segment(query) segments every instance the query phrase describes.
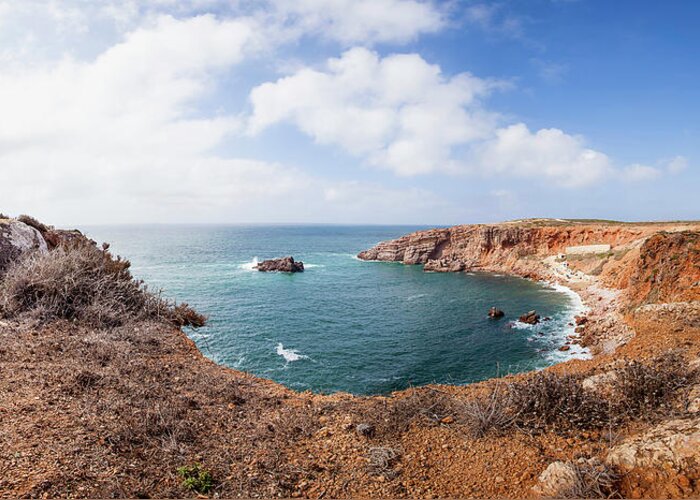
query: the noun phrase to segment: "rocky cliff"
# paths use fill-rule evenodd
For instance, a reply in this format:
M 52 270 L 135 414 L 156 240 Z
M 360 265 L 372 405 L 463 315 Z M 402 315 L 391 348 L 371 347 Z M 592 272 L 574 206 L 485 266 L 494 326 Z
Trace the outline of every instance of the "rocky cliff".
M 579 270 L 588 275 L 600 276 L 601 282 L 609 287 L 628 290 L 632 302 L 637 305 L 658 300 L 700 300 L 698 242 L 700 225 L 693 223 L 639 224 L 603 222 L 596 223 L 554 220 L 512 222 L 488 225 L 463 225 L 415 232 L 397 239 L 379 243 L 374 247 L 358 254 L 358 258 L 365 260 L 392 261 L 408 264 L 424 264 L 426 271 L 451 272 L 469 270 L 499 271 L 534 278 L 552 278 L 551 267 L 547 260 L 566 252 L 567 247 L 606 244 L 612 247 L 607 254 L 571 255 L 566 261 L 566 273 Z M 678 278 L 685 284 L 682 288 L 677 286 Z

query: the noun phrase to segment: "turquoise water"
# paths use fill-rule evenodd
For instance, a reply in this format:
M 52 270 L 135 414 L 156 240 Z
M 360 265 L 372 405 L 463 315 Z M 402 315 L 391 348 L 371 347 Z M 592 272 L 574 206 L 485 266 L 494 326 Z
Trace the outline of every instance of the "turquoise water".
M 512 277 L 484 274 L 423 273 L 421 266 L 359 261 L 354 255 L 380 241 L 397 237 L 419 228 L 412 227 L 278 226 L 118 226 L 82 228 L 93 240 L 111 242 L 113 251 L 132 260 L 134 274 L 178 301 L 186 301 L 211 318 L 207 328 L 188 332 L 205 354 L 220 363 L 266 377 L 296 389 L 323 392 L 346 391 L 358 394 L 385 393 L 412 385 L 432 383 L 464 384 L 505 373 L 544 367 L 569 355 L 557 350 L 571 329 L 567 324 L 578 305 L 574 296 L 544 285 Z M 290 254 L 306 264 L 306 272 L 294 275 L 252 271 L 253 258 L 271 258 Z M 534 327 L 511 323 L 523 312 L 533 309 L 553 320 Z M 486 313 L 493 304 L 507 312 L 505 320 L 489 320 Z

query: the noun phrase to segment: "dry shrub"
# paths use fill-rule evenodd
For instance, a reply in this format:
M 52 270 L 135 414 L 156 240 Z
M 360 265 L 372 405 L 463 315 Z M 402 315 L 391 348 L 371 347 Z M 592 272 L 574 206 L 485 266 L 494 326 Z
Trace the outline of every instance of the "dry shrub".
M 18 217 L 17 220 L 39 231 L 42 235 L 47 232 L 53 229 L 53 228 L 46 225 L 42 223 L 36 219 L 30 216 L 23 214 Z
M 401 434 L 407 431 L 413 423 L 427 425 L 437 425 L 447 417 L 454 417 L 460 413 L 459 405 L 454 398 L 442 392 L 427 388 L 412 389 L 408 395 L 402 398 L 392 398 L 380 401 L 370 408 L 365 417 L 376 430 L 376 435 L 384 435 Z
M 479 438 L 484 436 L 490 432 L 502 433 L 512 428 L 514 420 L 513 410 L 512 412 L 510 393 L 499 384 L 485 397 L 476 398 L 465 403 L 463 409 L 463 418 L 469 432 L 473 437 Z
M 601 428 L 610 424 L 613 416 L 610 403 L 595 393 L 583 388 L 581 377 L 572 375 L 558 375 L 547 372 L 540 372 L 524 381 L 511 384 L 508 388 L 508 395 L 513 412 L 513 424 L 521 429 L 533 432 L 554 428 L 565 429 L 580 429 Z
M 394 469 L 402 455 L 401 450 L 396 448 L 382 446 L 380 447 L 373 447 L 369 449 L 367 456 L 369 461 L 368 468 L 371 473 L 378 475 L 383 475 L 390 479 L 395 477 L 399 473 Z
M 650 363 L 646 364 L 636 361 L 628 361 L 620 368 L 616 370 L 617 376 L 613 385 L 613 389 L 619 399 L 619 412 L 632 419 L 648 419 L 660 414 L 670 414 L 674 412 L 673 403 L 679 389 L 690 386 L 698 375 L 690 371 L 682 356 L 677 351 L 671 351 L 653 359 Z
M 130 262 L 119 257 L 114 258 L 103 246 L 102 250 L 86 240 L 75 240 L 48 253 L 33 253 L 16 262 L 8 269 L 0 286 L 0 307 L 9 318 L 24 313 L 31 313 L 43 321 L 65 319 L 96 327 L 115 327 L 132 320 L 166 320 L 178 326 L 202 326 L 206 319 L 184 304 L 175 306 L 149 291 L 142 281 L 134 280 L 129 270 Z
M 575 474 L 576 479 L 570 489 L 559 492 L 561 498 L 609 498 L 614 497 L 618 493 L 616 487 L 620 477 L 618 473 L 611 467 L 596 461 L 585 461 L 581 460 L 570 464 Z

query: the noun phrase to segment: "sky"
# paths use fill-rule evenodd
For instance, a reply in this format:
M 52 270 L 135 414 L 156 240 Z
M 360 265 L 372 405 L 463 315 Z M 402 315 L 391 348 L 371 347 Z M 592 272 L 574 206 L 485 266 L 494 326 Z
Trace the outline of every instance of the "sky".
M 700 2 L 636 0 L 473 0 L 122 0 L 0 0 L 0 212 L 12 215 L 26 213 L 58 226 L 111 223 L 317 223 L 446 225 L 539 217 L 657 220 L 700 219 Z

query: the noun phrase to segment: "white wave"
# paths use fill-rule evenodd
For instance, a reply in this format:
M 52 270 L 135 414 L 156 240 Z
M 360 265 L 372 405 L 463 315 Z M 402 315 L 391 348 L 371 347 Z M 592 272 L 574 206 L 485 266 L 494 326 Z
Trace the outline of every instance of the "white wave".
M 537 327 L 537 325 L 530 324 L 526 323 L 516 320 L 511 322 L 511 326 L 516 329 L 523 330 L 535 330 Z
M 407 301 L 413 301 L 417 299 L 422 298 L 427 296 L 427 294 L 423 293 L 419 294 L 412 295 L 406 298 Z
M 545 282 L 547 286 L 556 291 L 567 295 L 571 301 L 571 305 L 560 318 L 557 318 L 557 323 L 562 324 L 560 328 L 556 329 L 554 337 L 558 340 L 557 345 L 545 357 L 551 362 L 559 362 L 574 359 L 590 359 L 592 356 L 589 349 L 573 343 L 567 344 L 571 348 L 567 351 L 559 351 L 559 347 L 571 337 L 575 338 L 580 336 L 575 331 L 575 316 L 587 314 L 591 310 L 585 305 L 581 296 L 569 287 L 562 285 L 558 282 L 551 283 Z
M 304 263 L 304 267 L 305 269 L 314 268 L 321 268 L 325 267 L 325 265 L 315 264 L 310 264 Z
M 285 349 L 282 343 L 278 343 L 276 349 L 276 353 L 284 358 L 288 363 L 291 362 L 297 361 L 301 359 L 307 359 L 307 356 L 300 354 L 297 350 L 291 349 Z
M 257 256 L 256 255 L 251 262 L 247 262 L 239 265 L 238 266 L 239 269 L 248 270 L 254 270 L 257 265 L 258 265 L 259 261 Z

